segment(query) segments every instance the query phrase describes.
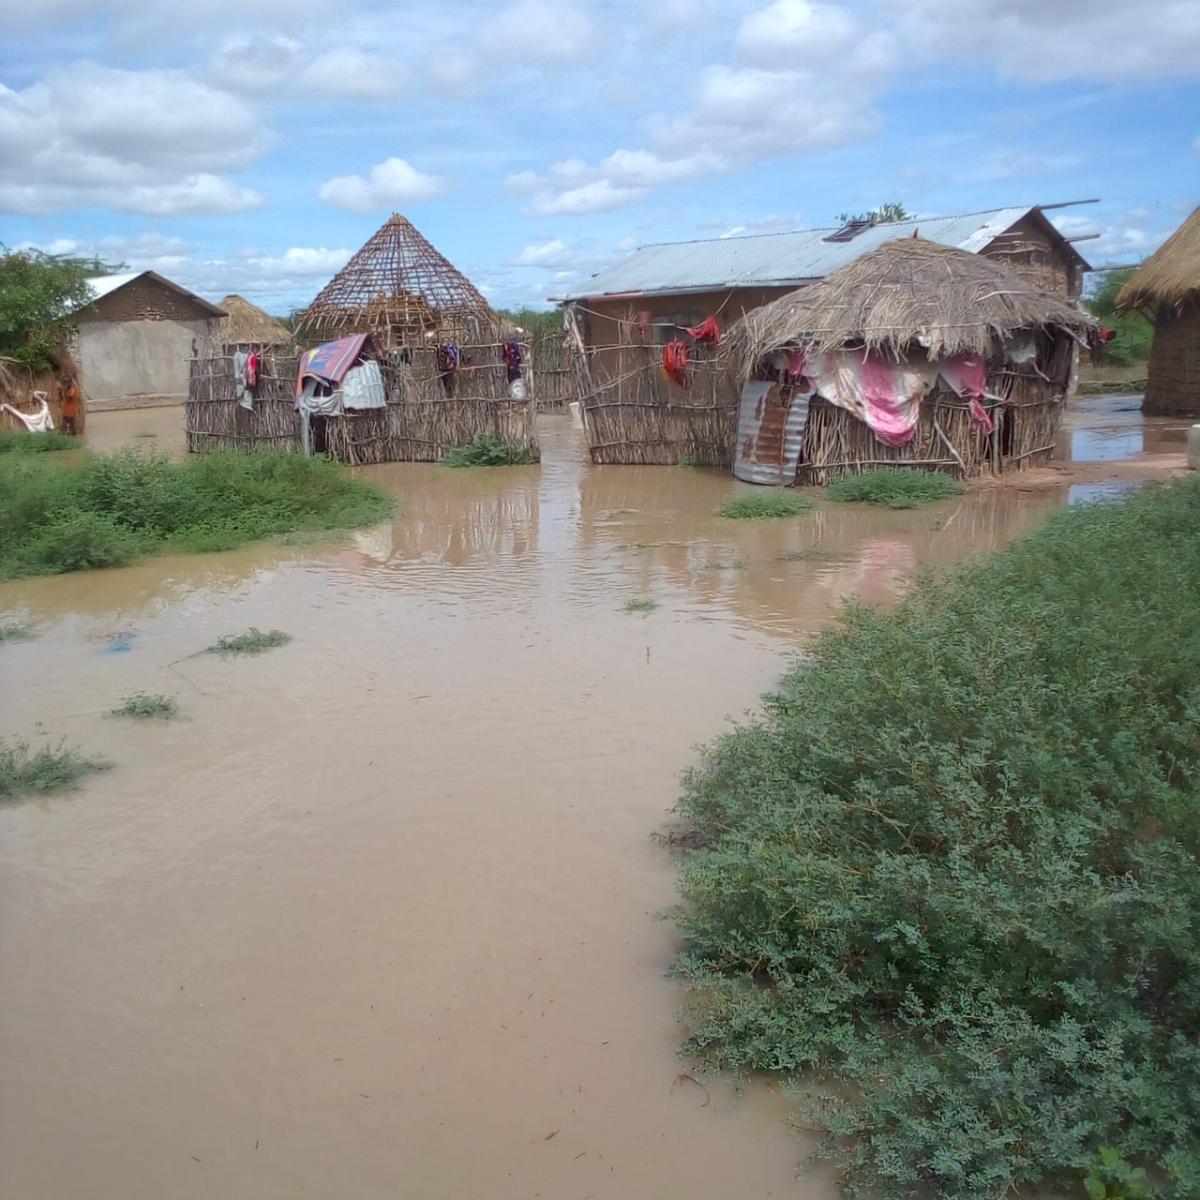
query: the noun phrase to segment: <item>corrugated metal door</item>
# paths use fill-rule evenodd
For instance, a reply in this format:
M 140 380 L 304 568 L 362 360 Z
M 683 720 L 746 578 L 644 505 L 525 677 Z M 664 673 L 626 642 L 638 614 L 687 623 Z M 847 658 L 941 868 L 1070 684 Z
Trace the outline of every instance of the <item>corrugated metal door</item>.
M 779 486 L 795 484 L 810 396 L 789 385 L 764 381 L 749 381 L 744 386 L 740 397 L 738 432 L 733 472 L 736 478 L 751 483 Z

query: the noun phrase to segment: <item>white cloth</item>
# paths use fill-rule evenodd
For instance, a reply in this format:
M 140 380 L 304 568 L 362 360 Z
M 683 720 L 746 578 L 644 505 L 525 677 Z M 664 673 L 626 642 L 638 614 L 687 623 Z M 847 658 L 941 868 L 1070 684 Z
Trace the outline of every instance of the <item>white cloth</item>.
M 248 352 L 239 349 L 234 352 L 233 359 L 233 368 L 235 392 L 235 396 L 240 406 L 251 411 L 253 403 L 253 397 L 246 383 L 246 366 L 249 356 Z
M 43 397 L 40 401 L 40 409 L 33 414 L 27 414 L 6 403 L 0 404 L 0 408 L 10 413 L 23 423 L 26 429 L 32 433 L 48 432 L 54 428 L 49 405 Z
M 342 382 L 340 389 L 342 408 L 355 410 L 386 408 L 386 395 L 378 361 L 368 360 L 349 370 Z

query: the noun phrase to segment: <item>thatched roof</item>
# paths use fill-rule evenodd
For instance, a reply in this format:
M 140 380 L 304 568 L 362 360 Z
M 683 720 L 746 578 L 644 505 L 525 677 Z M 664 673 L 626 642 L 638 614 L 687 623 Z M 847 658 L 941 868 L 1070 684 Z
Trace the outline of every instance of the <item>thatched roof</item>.
M 819 353 L 854 344 L 900 356 L 917 340 L 933 359 L 968 353 L 990 354 L 997 341 L 1015 332 L 1054 326 L 1081 333 L 1093 324 L 1090 318 L 1056 297 L 1041 291 L 993 261 L 970 252 L 913 237 L 890 241 L 822 279 L 750 312 L 732 328 L 726 340 L 727 351 L 746 375 L 762 357 L 786 346 L 802 346 Z
M 1118 309 L 1126 309 L 1148 305 L 1179 306 L 1191 296 L 1200 296 L 1200 208 L 1197 208 L 1159 249 L 1145 262 L 1119 293 L 1117 300 Z
M 237 294 L 231 294 L 220 300 L 220 306 L 227 315 L 220 321 L 220 337 L 223 344 L 228 346 L 253 345 L 287 346 L 293 343 L 293 336 L 287 328 L 263 310 Z
M 317 296 L 305 312 L 301 326 L 307 334 L 374 332 L 386 338 L 391 325 L 418 330 L 459 327 L 471 317 L 481 330 L 493 330 L 500 320 L 474 285 L 438 251 L 406 218 L 396 212 L 367 242 Z

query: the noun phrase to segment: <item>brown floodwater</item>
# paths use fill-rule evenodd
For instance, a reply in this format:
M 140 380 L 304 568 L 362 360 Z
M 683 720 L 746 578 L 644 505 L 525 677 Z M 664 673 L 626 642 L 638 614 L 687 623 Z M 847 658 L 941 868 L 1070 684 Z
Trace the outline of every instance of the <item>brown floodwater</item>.
M 0 648 L 0 729 L 30 739 L 66 737 L 116 764 L 69 795 L 0 810 L 0 1195 L 33 1198 L 480 1198 L 830 1197 L 830 1173 L 796 1174 L 812 1144 L 787 1132 L 787 1102 L 765 1083 L 744 1091 L 680 1078 L 673 928 L 657 916 L 673 900 L 674 860 L 650 835 L 669 819 L 679 773 L 702 743 L 746 711 L 847 597 L 886 603 L 917 570 L 1005 544 L 1066 498 L 1066 488 L 1035 494 L 989 490 L 907 514 L 829 505 L 799 519 L 761 524 L 723 520 L 713 509 L 741 486 L 717 471 L 589 466 L 569 415 L 544 418 L 542 467 L 473 472 L 406 464 L 367 471 L 401 500 L 395 520 L 321 545 L 266 544 L 216 556 L 156 558 L 122 569 L 0 585 L 0 612 L 32 618 L 41 636 Z M 132 442 L 180 452 L 179 409 L 92 414 L 87 437 L 102 449 Z M 287 630 L 295 641 L 260 658 L 186 657 L 248 625 Z M 172 723 L 126 723 L 103 715 L 131 691 L 177 693 L 185 715 Z M 623 611 L 635 597 L 658 602 L 648 616 Z

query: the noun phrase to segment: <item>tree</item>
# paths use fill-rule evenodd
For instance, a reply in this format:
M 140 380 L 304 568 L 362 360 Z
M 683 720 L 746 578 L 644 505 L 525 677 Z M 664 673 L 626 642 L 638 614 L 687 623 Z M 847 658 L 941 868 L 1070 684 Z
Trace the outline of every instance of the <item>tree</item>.
M 855 221 L 867 221 L 873 224 L 898 222 L 908 219 L 912 216 L 900 202 L 887 202 L 867 212 L 854 214 L 843 212 L 838 215 L 838 220 L 844 223 L 849 223 Z
M 5 250 L 0 255 L 0 355 L 22 362 L 37 371 L 51 367 L 54 350 L 65 342 L 73 328 L 75 314 L 92 299 L 87 278 L 115 269 L 99 260 L 47 254 L 36 250 Z
M 1085 302 L 1088 309 L 1099 322 L 1115 331 L 1116 337 L 1104 347 L 1103 356 L 1108 363 L 1119 366 L 1133 365 L 1148 359 L 1153 335 L 1153 326 L 1141 312 L 1117 313 L 1115 305 L 1118 294 L 1138 268 L 1131 267 L 1099 272 L 1093 276 L 1094 283 Z

